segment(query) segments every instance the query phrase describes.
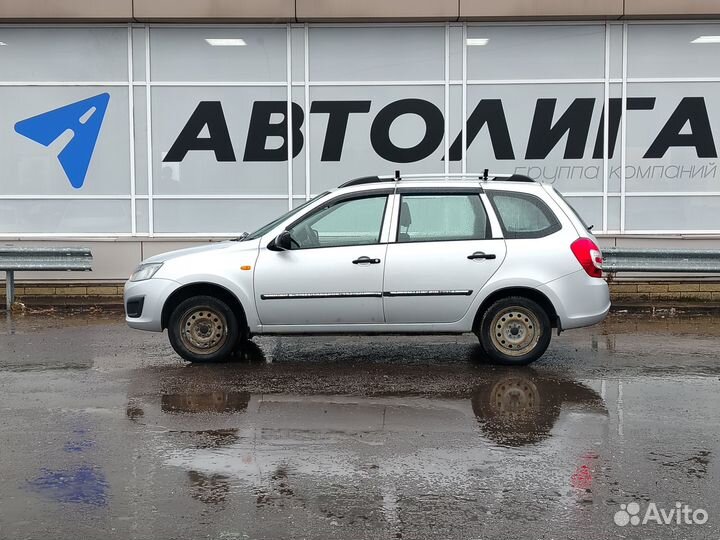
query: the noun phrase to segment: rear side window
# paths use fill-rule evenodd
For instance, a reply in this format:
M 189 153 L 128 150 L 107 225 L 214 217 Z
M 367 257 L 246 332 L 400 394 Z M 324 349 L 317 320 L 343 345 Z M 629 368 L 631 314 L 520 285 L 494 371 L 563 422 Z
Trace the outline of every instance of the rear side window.
M 402 195 L 400 207 L 397 242 L 419 242 L 486 239 L 489 234 L 488 218 L 479 195 L 475 194 L 414 194 Z
M 524 193 L 501 191 L 488 192 L 488 196 L 498 217 L 505 239 L 538 238 L 547 236 L 561 229 L 561 225 L 554 214 L 540 198 Z

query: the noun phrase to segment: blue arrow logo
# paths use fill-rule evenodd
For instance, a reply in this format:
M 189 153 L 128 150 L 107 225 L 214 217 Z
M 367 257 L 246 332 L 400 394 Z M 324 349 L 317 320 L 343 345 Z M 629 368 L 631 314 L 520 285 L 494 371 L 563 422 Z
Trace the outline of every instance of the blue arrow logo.
M 73 131 L 73 136 L 69 143 L 58 153 L 58 159 L 72 187 L 78 189 L 83 186 L 85 179 L 110 98 L 109 93 L 103 93 L 93 97 L 76 102 L 41 114 L 18 122 L 14 126 L 17 133 L 47 147 L 68 130 Z

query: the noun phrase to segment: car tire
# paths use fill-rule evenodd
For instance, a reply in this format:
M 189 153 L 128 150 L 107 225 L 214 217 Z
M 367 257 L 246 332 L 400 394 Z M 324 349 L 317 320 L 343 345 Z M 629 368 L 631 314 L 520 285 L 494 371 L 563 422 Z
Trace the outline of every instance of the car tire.
M 234 360 L 238 362 L 257 363 L 264 363 L 266 359 L 264 352 L 256 343 L 246 338 L 241 337 L 238 341 L 232 353 Z
M 486 310 L 481 319 L 480 326 L 476 331 L 482 346 L 490 360 L 494 363 L 504 365 L 526 365 L 540 358 L 546 350 L 550 342 L 552 329 L 549 317 L 545 310 L 536 302 L 528 298 L 517 296 L 510 296 L 496 301 Z
M 230 307 L 223 301 L 211 296 L 202 295 L 189 298 L 178 304 L 171 314 L 168 327 L 169 340 L 174 350 L 186 361 L 206 363 L 223 361 L 229 358 L 240 338 L 240 326 L 236 315 Z

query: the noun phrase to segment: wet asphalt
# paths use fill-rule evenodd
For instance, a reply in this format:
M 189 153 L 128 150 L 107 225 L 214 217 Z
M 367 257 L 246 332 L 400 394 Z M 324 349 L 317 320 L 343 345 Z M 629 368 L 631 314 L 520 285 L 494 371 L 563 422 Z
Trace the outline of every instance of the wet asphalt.
M 118 312 L 21 313 L 0 321 L 0 538 L 244 539 L 261 538 L 365 539 L 596 538 L 720 538 L 720 361 L 720 317 L 704 314 L 614 314 L 602 325 L 556 336 L 544 358 L 529 368 L 498 368 L 487 365 L 474 337 L 263 337 L 232 363 L 188 366 L 174 354 L 164 335 L 129 330 Z M 706 523 L 677 523 L 676 502 L 706 512 Z M 670 524 L 658 523 L 664 516 L 641 523 L 651 505 L 669 515 Z M 616 525 L 637 517 L 641 524 Z

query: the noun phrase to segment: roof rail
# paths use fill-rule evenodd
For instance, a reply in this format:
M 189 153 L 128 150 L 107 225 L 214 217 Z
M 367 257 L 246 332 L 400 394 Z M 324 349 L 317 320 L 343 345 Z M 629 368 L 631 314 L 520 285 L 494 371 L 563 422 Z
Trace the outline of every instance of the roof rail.
M 503 180 L 507 181 L 528 182 L 535 182 L 535 180 L 530 177 L 524 175 L 514 174 Z
M 340 185 L 340 188 L 371 183 L 384 182 L 396 182 L 404 180 L 415 180 L 444 178 L 461 180 L 490 181 L 498 180 L 505 181 L 528 182 L 536 182 L 533 179 L 527 176 L 516 174 L 500 174 L 490 173 L 487 168 L 481 173 L 426 173 L 401 175 L 399 171 L 396 170 L 394 175 L 369 176 L 352 179 Z
M 349 180 L 339 186 L 341 188 L 358 185 L 387 181 L 394 181 L 394 178 L 390 178 L 375 176 L 366 176 Z

